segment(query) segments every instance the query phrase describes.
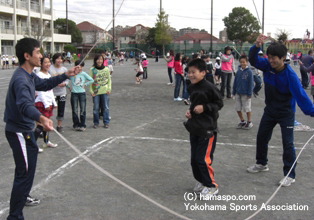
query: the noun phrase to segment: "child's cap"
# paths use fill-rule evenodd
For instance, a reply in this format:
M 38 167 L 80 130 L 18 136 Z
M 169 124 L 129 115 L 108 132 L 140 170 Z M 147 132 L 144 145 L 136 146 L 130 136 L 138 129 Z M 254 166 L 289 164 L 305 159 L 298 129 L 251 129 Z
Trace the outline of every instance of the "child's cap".
M 258 53 L 259 55 L 263 54 L 263 51 L 259 51 Z
M 220 57 L 216 57 L 216 60 L 220 60 Z

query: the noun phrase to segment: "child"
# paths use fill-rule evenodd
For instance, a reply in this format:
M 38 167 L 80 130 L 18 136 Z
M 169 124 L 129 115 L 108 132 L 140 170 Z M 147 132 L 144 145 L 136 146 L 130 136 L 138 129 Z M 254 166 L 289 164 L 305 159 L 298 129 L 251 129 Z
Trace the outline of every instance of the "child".
M 186 56 L 185 55 L 182 59 L 182 68 L 184 73 L 183 86 L 183 96 L 182 96 L 184 100 L 185 105 L 189 105 L 190 103 L 188 99 L 189 99 L 189 93 L 187 92 L 187 88 L 191 83 L 188 77 L 188 69 L 187 65 L 189 61 L 189 58 Z
M 147 69 L 148 63 L 145 53 L 143 57 L 142 56 L 143 62 L 142 60 L 143 72 L 143 79 L 147 79 Z
M 284 60 L 286 59 L 287 49 L 285 45 L 277 43 L 273 43 L 268 46 L 267 51 L 268 59 L 259 57 L 258 52 L 263 42 L 263 35 L 260 35 L 256 41 L 256 45 L 252 46 L 250 50 L 249 59 L 251 65 L 263 71 L 265 90 L 265 102 L 266 106 L 259 127 L 256 142 L 256 164 L 248 168 L 247 171 L 251 173 L 255 173 L 269 170 L 267 163 L 268 161 L 267 157 L 268 147 L 272 132 L 277 123 L 280 125 L 282 135 L 283 151 L 283 172 L 285 177 L 278 183 L 284 186 L 289 186 L 295 182 L 295 166 L 292 166 L 296 158 L 295 148 L 293 142 L 294 138 L 293 134 L 294 130 L 294 126 L 296 106 L 296 101 L 303 112 L 307 115 L 314 117 L 314 107 L 311 101 L 302 87 L 297 75 L 292 68 L 288 64 L 284 64 Z M 291 172 L 288 177 L 287 175 L 291 168 Z
M 216 85 L 219 85 L 221 82 L 221 70 L 220 57 L 216 57 L 215 68 L 215 77 Z
M 182 97 L 181 99 L 180 96 L 179 97 L 181 83 L 183 80 L 184 75 L 183 72 L 181 60 L 182 60 L 182 55 L 179 53 L 177 53 L 174 60 L 174 70 L 175 82 L 174 97 L 174 101 L 182 101 Z M 182 96 L 183 98 L 184 91 L 182 92 Z
M 72 113 L 73 127 L 75 131 L 84 131 L 86 130 L 86 126 L 85 122 L 86 118 L 86 97 L 85 86 L 89 86 L 88 85 L 93 83 L 94 81 L 88 74 L 82 71 L 83 68 L 85 64 L 83 61 L 81 64 L 81 60 L 76 60 L 75 62 L 75 66 L 78 66 L 79 73 L 75 76 L 70 77 L 71 85 L 72 85 L 70 89 L 71 91 L 71 101 Z M 80 117 L 78 117 L 78 104 L 80 107 Z M 87 80 L 88 82 L 85 81 Z
M 175 51 L 171 50 L 167 53 L 167 58 L 165 55 L 164 58 L 166 60 L 168 69 L 168 74 L 170 82 L 166 84 L 169 85 L 173 85 L 172 72 L 173 67 L 174 69 L 174 52 Z
M 94 124 L 93 128 L 97 129 L 99 125 L 99 108 L 100 100 L 102 100 L 102 105 L 104 109 L 103 116 L 103 120 L 104 126 L 105 128 L 109 128 L 109 124 L 110 120 L 109 115 L 109 95 L 111 92 L 111 79 L 109 71 L 109 69 L 104 66 L 104 59 L 102 55 L 101 54 L 97 54 L 94 59 L 94 63 L 92 68 L 90 70 L 90 74 L 89 72 L 90 77 L 94 80 L 94 83 L 90 84 L 90 93 L 93 98 L 93 105 L 94 103 L 93 112 L 93 118 Z
M 201 198 L 210 197 L 218 193 L 218 186 L 214 179 L 214 172 L 212 166 L 213 156 L 217 139 L 217 120 L 219 115 L 218 112 L 223 106 L 223 102 L 219 91 L 216 86 L 204 79 L 207 71 L 206 64 L 202 59 L 194 59 L 188 63 L 188 74 L 191 84 L 188 88 L 188 91 L 190 95 L 191 104 L 189 109 L 185 115 L 188 120 L 184 124 L 186 128 L 190 133 L 191 155 L 191 164 L 194 178 L 198 181 L 193 191 L 201 193 Z
M 14 70 L 14 66 L 16 65 L 16 59 L 14 55 L 12 57 L 12 67 Z M 49 59 L 49 58 L 48 57 L 48 59 Z
M 56 100 L 58 108 L 57 115 L 56 119 L 58 120 L 57 127 L 57 131 L 59 132 L 63 132 L 62 122 L 64 118 L 67 91 L 66 90 L 66 86 L 68 83 L 68 79 L 53 89 L 54 95 L 56 96 Z M 55 53 L 52 59 L 53 63 L 51 66 L 49 71 L 52 76 L 56 76 L 68 71 L 65 67 L 61 66 L 62 62 L 62 54 L 60 53 Z
M 138 67 L 135 69 L 134 69 L 136 72 L 137 73 L 135 77 L 136 77 L 136 80 L 135 84 L 139 84 L 143 81 L 140 79 L 140 75 L 143 74 L 143 68 L 139 58 L 135 58 L 135 64 L 134 62 L 135 66 L 137 63 Z
M 301 61 L 299 61 L 300 66 L 300 70 L 301 69 L 306 72 L 311 72 L 310 75 L 311 90 L 311 94 L 313 98 L 313 104 L 314 102 L 314 74 L 313 76 L 314 70 L 314 64 L 313 64 L 308 68 L 307 69 Z
M 240 65 L 238 70 L 235 76 L 235 78 L 233 86 L 232 98 L 235 97 L 235 110 L 236 110 L 241 121 L 236 128 L 240 129 L 242 128 L 248 130 L 253 127 L 253 123 L 251 121 L 251 98 L 253 90 L 253 75 L 252 71 L 248 66 L 248 59 L 246 55 L 242 55 L 239 60 L 240 61 Z M 247 113 L 247 123 L 244 119 L 242 113 L 242 109 L 244 110 L 243 111 Z
M 50 118 L 53 114 L 53 109 L 57 107 L 57 106 L 56 102 L 54 98 L 54 94 L 52 90 L 48 90 L 50 91 L 37 91 L 37 96 L 35 100 L 35 106 L 39 111 L 41 114 L 48 118 Z M 43 146 L 44 148 L 49 147 L 54 148 L 58 146 L 58 145 L 53 143 L 49 141 L 49 132 L 44 131 L 42 125 L 38 124 L 35 130 L 35 140 L 37 141 L 38 137 L 39 137 L 41 132 L 43 132 L 43 138 L 44 142 Z M 40 72 L 37 73 L 38 78 L 47 79 L 51 78 L 51 76 L 48 72 L 49 69 L 51 65 L 50 61 L 48 57 L 44 57 L 40 59 L 41 67 Z M 39 147 L 39 153 L 43 152 L 43 149 Z
M 205 79 L 214 84 L 215 84 L 214 82 L 214 78 L 212 73 L 213 71 L 213 66 L 211 60 L 210 62 L 210 57 L 207 55 L 202 55 L 201 59 L 203 59 L 206 63 L 207 68 L 206 75 Z
M 108 66 L 110 74 L 111 75 L 112 75 L 114 70 L 113 69 L 113 62 L 112 57 L 111 55 L 108 59 Z
M 2 55 L 2 69 L 6 68 L 5 67 L 6 62 L 5 55 Z
M 6 69 L 9 69 L 9 59 L 7 54 L 5 59 L 6 61 Z
M 220 90 L 222 95 L 223 99 L 225 99 L 225 89 L 227 90 L 227 94 L 226 95 L 227 99 L 231 99 L 231 87 L 232 73 L 234 73 L 234 58 L 232 54 L 231 53 L 231 49 L 228 45 L 224 50 L 224 54 L 221 57 L 221 77 L 222 81 Z

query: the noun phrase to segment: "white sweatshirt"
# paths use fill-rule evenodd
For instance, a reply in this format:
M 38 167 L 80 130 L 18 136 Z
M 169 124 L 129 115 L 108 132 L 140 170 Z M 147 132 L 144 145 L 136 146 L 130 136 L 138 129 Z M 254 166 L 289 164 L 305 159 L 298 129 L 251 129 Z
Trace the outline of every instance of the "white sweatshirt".
M 53 90 L 48 90 L 50 91 L 35 91 L 37 92 L 37 96 L 35 100 L 35 102 L 42 102 L 46 109 L 47 107 L 54 105 L 52 106 L 57 106 L 54 95 Z M 37 73 L 37 76 L 43 79 L 47 79 L 51 77 L 50 73 L 46 74 L 41 71 Z

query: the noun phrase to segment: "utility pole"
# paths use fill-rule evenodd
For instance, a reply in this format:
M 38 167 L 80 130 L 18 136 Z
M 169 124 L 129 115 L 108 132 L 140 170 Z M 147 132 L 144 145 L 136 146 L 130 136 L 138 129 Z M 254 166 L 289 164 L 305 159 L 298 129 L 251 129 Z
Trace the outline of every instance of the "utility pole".
M 160 0 L 160 14 L 162 10 L 162 0 Z
M 211 0 L 211 30 L 210 45 L 210 52 L 214 53 L 213 52 L 213 49 L 212 51 L 213 45 L 213 0 Z
M 263 7 L 262 20 L 262 33 L 264 36 L 264 14 L 265 0 L 263 0 Z M 262 51 L 264 51 L 264 44 L 262 44 Z
M 115 11 L 114 4 L 115 6 L 114 0 L 113 1 L 113 42 L 112 51 L 116 50 L 115 49 Z
M 68 34 L 68 0 L 66 0 L 66 34 Z

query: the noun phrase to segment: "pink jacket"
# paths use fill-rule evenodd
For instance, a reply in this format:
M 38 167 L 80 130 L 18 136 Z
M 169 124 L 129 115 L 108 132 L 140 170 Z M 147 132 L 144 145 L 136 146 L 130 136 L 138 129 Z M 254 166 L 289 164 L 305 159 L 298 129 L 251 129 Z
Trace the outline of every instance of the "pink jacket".
M 170 68 L 174 68 L 174 56 L 170 56 L 172 57 L 172 60 L 171 61 L 167 63 L 167 66 Z
M 314 86 L 314 77 L 313 72 L 311 72 L 310 77 L 311 86 Z
M 234 69 L 233 64 L 234 59 L 232 55 L 229 55 L 229 56 L 225 54 L 223 54 L 221 58 L 221 71 L 226 72 L 233 72 Z
M 147 60 L 143 60 L 142 63 L 143 68 L 148 66 L 148 61 Z

